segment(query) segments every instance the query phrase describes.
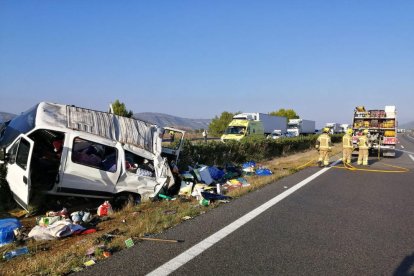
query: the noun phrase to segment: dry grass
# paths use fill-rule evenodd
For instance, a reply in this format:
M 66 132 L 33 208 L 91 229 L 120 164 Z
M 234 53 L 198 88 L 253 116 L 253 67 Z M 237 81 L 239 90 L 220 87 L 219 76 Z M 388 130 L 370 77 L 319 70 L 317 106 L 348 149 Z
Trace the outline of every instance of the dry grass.
M 194 217 L 220 204 L 212 204 L 206 207 L 200 206 L 196 200 L 185 201 L 178 199 L 171 201 L 148 202 L 135 206 L 127 206 L 120 211 L 110 216 L 110 220 L 100 222 L 96 233 L 83 236 L 74 236 L 58 240 L 37 242 L 33 240 L 26 242 L 31 254 L 18 257 L 9 261 L 0 261 L 0 275 L 59 275 L 66 274 L 77 268 L 82 268 L 84 262 L 90 259 L 85 254 L 88 249 L 99 244 L 104 244 L 114 252 L 125 248 L 125 240 L 132 237 L 136 243 L 143 235 L 159 233 L 180 223 L 185 216 Z M 273 175 L 261 177 L 255 176 L 247 177 L 251 186 L 234 190 L 227 194 L 233 197 L 239 197 L 243 195 L 275 181 L 305 167 L 315 165 L 317 157 L 315 151 L 307 151 L 261 163 L 261 164 L 273 171 Z M 102 238 L 106 233 L 116 233 L 112 239 L 105 242 Z M 17 246 L 13 244 L 2 247 L 0 253 L 7 251 Z M 333 150 L 332 154 L 338 154 L 341 150 L 337 144 Z M 100 255 L 96 257 L 97 261 L 105 257 Z
M 90 259 L 85 254 L 88 249 L 99 244 L 106 244 L 111 251 L 118 251 L 125 247 L 125 239 L 132 238 L 136 241 L 141 237 L 147 234 L 159 233 L 180 223 L 183 217 L 188 216 L 194 217 L 214 206 L 204 207 L 200 206 L 197 201 L 183 202 L 179 200 L 171 201 L 150 202 L 135 206 L 127 206 L 109 217 L 111 218 L 98 224 L 98 232 L 83 236 L 74 236 L 58 240 L 37 242 L 33 240 L 29 240 L 27 244 L 31 253 L 32 254 L 19 257 L 6 262 L 0 260 L 0 275 L 60 275 L 65 274 L 77 267 L 82 267 L 83 263 Z M 116 231 L 115 237 L 106 243 L 102 238 L 105 234 L 110 233 Z M 7 251 L 15 247 L 15 245 L 8 245 L 1 248 L 1 252 Z M 103 256 L 97 256 L 98 260 L 103 258 Z

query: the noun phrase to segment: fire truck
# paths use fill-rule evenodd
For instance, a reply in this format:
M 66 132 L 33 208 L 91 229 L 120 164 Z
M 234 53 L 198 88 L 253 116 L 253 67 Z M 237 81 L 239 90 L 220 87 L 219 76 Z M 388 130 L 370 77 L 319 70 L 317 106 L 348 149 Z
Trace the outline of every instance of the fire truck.
M 355 108 L 352 127 L 353 127 L 353 143 L 356 149 L 358 149 L 358 139 L 362 134 L 363 130 L 368 129 L 368 137 L 370 148 L 370 152 L 375 152 L 384 156 L 395 157 L 395 149 L 397 141 L 397 114 L 395 106 L 387 106 L 383 109 L 366 110 L 364 106 L 359 106 Z

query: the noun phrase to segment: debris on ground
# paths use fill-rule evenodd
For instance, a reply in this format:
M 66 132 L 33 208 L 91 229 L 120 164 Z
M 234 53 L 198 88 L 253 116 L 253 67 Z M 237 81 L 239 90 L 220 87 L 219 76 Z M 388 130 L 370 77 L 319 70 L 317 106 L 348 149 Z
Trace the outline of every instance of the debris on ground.
M 17 256 L 28 254 L 29 254 L 29 249 L 26 247 L 21 247 L 23 248 L 18 248 L 14 250 L 8 251 L 3 254 L 3 259 L 8 260 L 9 260 Z
M 126 240 L 125 239 L 125 244 L 127 248 L 130 248 L 134 246 L 135 245 L 133 240 L 134 239 L 130 238 Z
M 157 199 L 170 201 L 178 199 L 182 202 L 198 201 L 197 207 L 207 207 L 214 202 L 229 202 L 233 198 L 225 194 L 231 191 L 250 186 L 250 182 L 243 176 L 260 175 L 267 175 L 272 172 L 253 161 L 248 161 L 240 167 L 228 163 L 223 167 L 200 165 L 192 167 L 178 175 L 181 185 L 175 194 L 165 191 L 158 193 Z M 49 210 L 42 216 L 36 217 L 36 224 L 28 231 L 22 231 L 22 226 L 18 219 L 0 219 L 0 246 L 18 241 L 25 243 L 27 239 L 42 240 L 48 241 L 68 237 L 74 235 L 83 235 L 97 232 L 97 224 L 112 219 L 111 216 L 114 212 L 110 201 L 105 201 L 98 208 L 74 210 L 70 212 L 64 207 L 57 210 L 59 211 Z M 83 263 L 83 267 L 76 267 L 72 271 L 80 271 L 85 267 L 91 266 L 101 259 L 112 256 L 112 252 L 108 246 L 115 237 L 125 237 L 124 243 L 127 248 L 134 247 L 137 240 L 174 243 L 184 242 L 184 240 L 147 237 L 133 237 L 127 238 L 127 233 L 121 232 L 119 228 L 97 237 L 94 241 L 95 245 L 86 250 L 85 255 L 91 259 Z M 3 253 L 3 258 L 8 260 L 18 255 L 29 254 L 27 246 Z M 178 213 L 177 208 L 163 210 L 164 215 L 174 215 Z M 183 216 L 182 221 L 193 219 L 193 216 Z M 130 214 L 135 217 L 142 211 L 135 211 Z M 39 250 L 30 250 L 30 254 L 36 254 Z M 126 225 L 127 216 L 120 220 Z M 6 221 L 10 227 L 6 229 Z M 200 210 L 201 214 L 206 212 Z M 92 214 L 91 210 L 96 210 Z
M 167 239 L 154 238 L 144 237 L 139 237 L 138 239 L 142 240 L 151 241 L 161 242 L 174 243 L 180 243 L 185 241 L 183 240 Z
M 0 219 L 0 247 L 13 242 L 16 236 L 15 235 L 16 231 L 22 227 L 22 226 L 19 220 L 14 218 L 7 218 L 5 219 Z
M 109 201 L 105 201 L 104 203 L 99 206 L 97 212 L 98 216 L 105 216 L 113 214 L 113 211 L 112 206 Z

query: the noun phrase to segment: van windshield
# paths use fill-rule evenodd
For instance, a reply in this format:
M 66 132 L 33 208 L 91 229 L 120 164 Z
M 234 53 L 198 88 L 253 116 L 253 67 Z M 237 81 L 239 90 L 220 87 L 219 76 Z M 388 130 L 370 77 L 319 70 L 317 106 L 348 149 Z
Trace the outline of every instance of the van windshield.
M 228 134 L 244 134 L 246 131 L 246 127 L 240 126 L 231 126 L 227 128 L 225 133 Z
M 36 105 L 13 119 L 8 124 L 2 131 L 0 134 L 0 148 L 6 147 L 12 143 L 20 134 L 29 132 L 30 130 L 34 129 L 35 125 L 36 113 L 38 105 Z

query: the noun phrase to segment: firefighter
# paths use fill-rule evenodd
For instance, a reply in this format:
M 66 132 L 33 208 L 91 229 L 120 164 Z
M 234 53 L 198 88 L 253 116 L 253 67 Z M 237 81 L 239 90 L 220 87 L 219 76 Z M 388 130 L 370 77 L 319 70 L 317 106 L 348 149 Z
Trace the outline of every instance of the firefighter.
M 331 139 L 329 135 L 329 128 L 324 128 L 322 134 L 317 138 L 316 145 L 316 149 L 319 150 L 319 156 L 318 163 L 319 167 L 326 166 L 330 165 L 329 164 L 329 152 L 331 151 L 332 147 Z
M 367 135 L 368 133 L 368 129 L 364 129 L 363 131 L 363 135 L 359 137 L 358 142 L 359 153 L 358 158 L 357 164 L 360 165 L 368 165 L 368 154 L 369 144 Z
M 350 164 L 351 162 L 351 158 L 353 150 L 352 135 L 353 131 L 352 129 L 348 129 L 342 139 L 343 147 L 343 159 L 342 159 L 344 164 Z

